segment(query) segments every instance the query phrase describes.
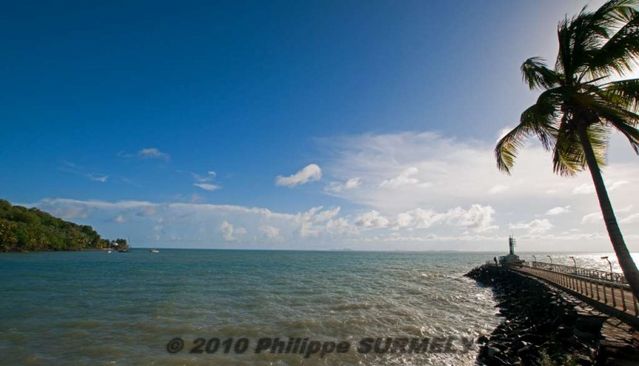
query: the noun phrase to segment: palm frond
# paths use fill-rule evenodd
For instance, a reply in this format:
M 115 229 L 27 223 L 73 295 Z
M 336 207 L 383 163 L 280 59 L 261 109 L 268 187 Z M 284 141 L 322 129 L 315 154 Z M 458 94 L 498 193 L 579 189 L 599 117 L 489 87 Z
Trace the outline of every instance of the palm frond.
M 610 131 L 603 123 L 597 123 L 589 126 L 587 130 L 588 137 L 594 152 L 596 160 L 599 166 L 602 167 L 607 164 L 607 155 Z
M 620 23 L 626 23 L 635 16 L 637 7 L 639 4 L 639 0 L 611 0 L 602 5 L 599 9 L 593 13 L 596 20 L 600 20 L 608 27 L 612 27 Z
M 604 76 L 613 72 L 620 75 L 623 75 L 631 70 L 633 66 L 637 64 L 637 59 L 639 56 L 639 13 L 633 12 L 633 18 L 626 23 L 604 44 L 600 48 L 590 51 L 586 72 L 592 78 Z
M 548 89 L 557 86 L 561 79 L 560 75 L 546 66 L 544 60 L 538 57 L 528 58 L 522 65 L 521 68 L 523 79 L 528 85 L 531 90 L 537 88 L 542 89 Z
M 639 130 L 635 126 L 639 125 L 639 115 L 617 107 L 617 106 L 602 102 L 597 107 L 597 112 L 601 119 L 603 119 L 614 127 L 626 137 L 630 143 L 635 153 L 639 154 Z
M 566 18 L 558 24 L 557 35 L 558 39 L 559 47 L 557 58 L 555 64 L 555 71 L 563 74 L 567 76 L 572 75 L 571 58 L 571 36 L 569 26 L 569 20 L 566 16 Z
M 639 79 L 627 79 L 629 80 L 624 80 L 607 83 L 601 87 L 601 93 L 609 100 L 615 104 L 619 105 L 636 112 L 639 107 Z
M 576 124 L 572 123 L 562 122 L 559 129 L 557 139 L 553 153 L 553 168 L 554 172 L 564 176 L 571 176 L 585 169 L 586 161 L 584 151 L 576 130 Z M 587 130 L 588 138 L 595 154 L 595 157 L 599 166 L 605 166 L 608 141 L 608 131 L 602 123 L 596 123 L 588 126 Z
M 531 133 L 529 126 L 521 123 L 503 137 L 498 142 L 495 149 L 495 153 L 498 169 L 508 173 L 513 166 L 519 150 L 523 145 L 524 141 Z
M 561 122 L 557 135 L 557 139 L 554 147 L 553 156 L 553 170 L 554 172 L 563 176 L 570 176 L 582 171 L 585 165 L 584 153 L 579 143 L 576 132 L 574 129 L 572 124 L 567 123 L 566 117 Z
M 556 118 L 556 106 L 552 98 L 553 93 L 557 93 L 557 89 L 552 89 L 541 94 L 536 104 L 532 105 L 521 114 L 519 125 L 512 130 L 500 139 L 495 149 L 495 152 L 498 168 L 508 174 L 513 165 L 519 150 L 523 145 L 525 139 L 532 135 L 536 135 L 539 139 L 545 149 L 550 150 L 553 146 L 557 131 L 554 126 Z

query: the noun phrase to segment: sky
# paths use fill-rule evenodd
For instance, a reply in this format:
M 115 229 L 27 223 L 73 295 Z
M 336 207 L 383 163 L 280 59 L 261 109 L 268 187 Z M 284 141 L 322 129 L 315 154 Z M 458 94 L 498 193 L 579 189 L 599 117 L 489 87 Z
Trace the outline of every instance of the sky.
M 531 140 L 509 177 L 496 170 L 492 150 L 500 134 L 517 123 L 520 113 L 537 98 L 522 82 L 519 67 L 527 57 L 540 56 L 552 60 L 556 52 L 556 24 L 567 14 L 574 14 L 586 4 L 596 8 L 602 1 L 555 0 L 513 1 L 339 1 L 205 1 L 13 2 L 4 4 L 1 14 L 0 103 L 0 196 L 15 204 L 36 207 L 75 222 L 92 225 L 103 237 L 127 237 L 133 246 L 187 248 L 410 250 L 504 250 L 509 234 L 517 236 L 520 250 L 595 251 L 611 250 L 588 173 L 572 178 L 553 176 L 550 156 Z M 621 138 L 613 136 L 605 178 L 630 250 L 639 250 L 638 158 Z

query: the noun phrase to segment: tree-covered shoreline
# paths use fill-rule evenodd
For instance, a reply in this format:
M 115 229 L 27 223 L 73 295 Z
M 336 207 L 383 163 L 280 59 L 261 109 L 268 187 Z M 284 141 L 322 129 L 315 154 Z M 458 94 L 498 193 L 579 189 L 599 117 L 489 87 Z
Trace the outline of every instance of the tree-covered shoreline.
M 105 249 L 112 248 L 125 249 L 129 246 L 123 238 L 112 241 L 102 238 L 91 226 L 77 224 L 63 220 L 36 208 L 28 208 L 20 206 L 15 206 L 5 200 L 0 200 L 0 252 L 52 251 L 72 251 L 90 249 Z

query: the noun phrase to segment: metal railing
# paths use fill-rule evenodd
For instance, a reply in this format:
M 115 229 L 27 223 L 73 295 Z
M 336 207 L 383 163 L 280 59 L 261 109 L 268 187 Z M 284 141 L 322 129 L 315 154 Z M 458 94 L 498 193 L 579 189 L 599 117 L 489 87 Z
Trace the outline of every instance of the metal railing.
M 621 316 L 635 325 L 639 324 L 639 301 L 633 294 L 623 275 L 619 273 L 614 273 L 572 266 L 560 265 L 542 262 L 525 262 L 518 265 L 508 267 L 516 271 L 539 278 L 587 299 L 599 305 L 600 310 L 615 316 Z
M 535 268 L 541 268 L 553 271 L 554 272 L 564 273 L 577 275 L 594 279 L 599 280 L 609 281 L 626 285 L 627 281 L 622 273 L 611 272 L 572 266 L 562 265 L 543 262 L 532 261 L 531 266 Z

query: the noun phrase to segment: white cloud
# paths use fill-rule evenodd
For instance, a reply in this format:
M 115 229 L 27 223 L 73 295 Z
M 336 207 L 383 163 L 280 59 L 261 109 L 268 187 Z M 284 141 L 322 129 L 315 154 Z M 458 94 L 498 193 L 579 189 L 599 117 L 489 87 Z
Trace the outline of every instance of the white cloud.
M 341 209 L 340 207 L 324 210 L 322 206 L 314 207 L 302 213 L 297 213 L 295 220 L 300 225 L 298 232 L 302 238 L 319 236 L 327 223 L 338 215 Z
M 422 182 L 415 176 L 419 173 L 419 169 L 415 167 L 408 167 L 401 172 L 398 176 L 382 181 L 379 186 L 383 188 L 399 188 L 403 186 L 409 185 L 413 185 L 423 187 L 427 187 L 431 184 L 427 182 Z
M 215 184 L 209 183 L 195 183 L 193 184 L 196 188 L 197 187 L 206 191 L 214 191 L 220 189 L 221 187 Z
M 347 190 L 355 189 L 361 186 L 362 180 L 358 177 L 348 179 L 344 182 L 340 182 L 334 181 L 329 184 L 326 188 L 327 191 L 337 193 Z
M 133 242 L 157 246 L 190 247 L 225 247 L 301 249 L 343 248 L 368 249 L 419 249 L 501 250 L 510 230 L 516 230 L 521 250 L 555 250 L 560 247 L 578 250 L 608 250 L 610 244 L 601 221 L 595 194 L 570 194 L 578 187 L 593 187 L 587 171 L 569 179 L 552 174 L 551 155 L 533 143 L 522 150 L 511 177 L 496 170 L 492 144 L 475 141 L 462 141 L 433 134 L 408 133 L 369 135 L 332 139 L 323 158 L 324 173 L 317 165 L 316 174 L 303 170 L 289 177 L 279 177 L 290 186 L 319 179 L 323 172 L 332 182 L 320 189 L 345 203 L 340 207 L 315 207 L 297 212 L 276 212 L 267 208 L 232 205 L 217 205 L 189 202 L 190 196 L 183 195 L 184 202 L 107 201 L 58 199 L 42 200 L 35 205 L 52 213 L 93 225 L 106 237 L 129 236 Z M 614 152 L 603 172 L 614 205 L 623 205 L 617 210 L 624 235 L 628 238 L 639 237 L 636 212 L 639 198 L 629 187 L 636 186 L 639 168 L 635 160 L 615 159 Z M 194 184 L 216 184 L 214 172 L 193 176 Z M 627 239 L 632 250 L 638 250 L 637 241 Z M 119 215 L 126 219 L 122 224 L 113 220 Z M 597 225 L 580 225 L 581 221 L 601 223 Z M 579 226 L 579 231 L 569 230 Z
M 620 220 L 620 222 L 626 224 L 635 223 L 639 223 L 639 213 L 634 213 L 636 214 L 632 214 Z
M 222 188 L 220 185 L 213 183 L 215 179 L 216 175 L 216 171 L 209 171 L 204 175 L 200 175 L 195 173 L 191 173 L 195 181 L 192 185 L 203 190 L 211 192 Z
M 508 237 L 510 224 L 536 234 L 527 238 L 526 247 L 531 250 L 547 247 L 552 236 L 564 241 L 573 235 L 576 248 L 596 248 L 577 239 L 587 237 L 603 249 L 609 246 L 601 227 L 593 225 L 590 232 L 564 234 L 564 228 L 578 226 L 583 216 L 598 209 L 597 199 L 592 186 L 591 178 L 587 171 L 570 178 L 558 176 L 552 172 L 552 156 L 535 142 L 527 142 L 519 155 L 511 175 L 503 174 L 495 167 L 494 144 L 470 140 L 462 141 L 431 133 L 403 132 L 377 135 L 367 134 L 323 141 L 332 158 L 323 163 L 327 174 L 340 183 L 356 175 L 365 183 L 353 190 L 333 189 L 330 193 L 364 209 L 369 215 L 358 221 L 361 229 L 366 222 L 370 227 L 383 226 L 406 239 L 405 231 L 409 231 L 416 240 L 425 238 L 423 228 L 428 228 L 429 238 L 460 237 L 458 230 L 466 230 L 470 233 L 490 233 L 499 237 Z M 639 171 L 635 156 L 628 154 L 620 159 L 614 149 L 617 145 L 626 147 L 626 141 L 612 137 L 611 143 L 613 150 L 608 163 L 603 172 L 613 203 L 639 203 L 639 197 L 625 188 L 635 184 Z M 455 224 L 454 219 L 444 219 L 447 213 L 452 216 L 462 208 L 466 211 L 473 205 L 490 208 L 490 214 L 475 209 L 477 223 L 474 227 Z M 624 226 L 624 233 L 631 236 L 639 233 L 635 228 Z M 535 216 L 536 211 L 553 218 L 553 222 Z M 379 216 L 389 221 L 380 220 L 375 226 L 372 221 Z M 559 197 L 566 203 L 561 206 L 556 205 Z M 428 189 L 419 185 L 428 182 Z M 542 231 L 546 241 L 540 241 Z M 474 222 L 460 219 L 459 223 Z M 377 239 L 386 240 L 379 234 Z
M 491 206 L 482 206 L 474 203 L 467 211 L 459 207 L 450 210 L 444 215 L 447 222 L 460 226 L 468 228 L 478 232 L 481 232 L 497 228 L 492 224 L 495 211 Z
M 602 212 L 592 212 L 594 213 L 590 213 L 583 216 L 581 222 L 583 224 L 598 223 L 603 222 L 603 217 L 601 213 Z
M 595 191 L 594 186 L 590 183 L 586 183 L 578 186 L 573 189 L 572 192 L 574 194 L 593 194 Z
M 492 207 L 475 204 L 468 209 L 464 209 L 460 207 L 453 208 L 443 212 L 439 212 L 418 208 L 398 214 L 395 224 L 395 228 L 403 228 L 426 229 L 437 224 L 441 224 L 460 227 L 465 229 L 469 229 L 475 232 L 483 232 L 498 228 L 493 225 L 493 216 L 495 212 Z
M 513 224 L 509 225 L 510 229 L 521 229 L 526 230 L 528 234 L 542 234 L 548 231 L 553 228 L 553 224 L 547 219 L 535 219 L 527 223 L 521 223 Z
M 554 216 L 570 212 L 570 207 L 569 205 L 567 206 L 561 206 L 552 208 L 548 210 L 545 214 L 549 216 Z
M 268 238 L 272 239 L 279 238 L 280 236 L 280 229 L 276 227 L 269 225 L 263 225 L 259 227 L 259 231 L 263 234 Z
M 137 155 L 141 158 L 146 159 L 155 159 L 168 160 L 170 159 L 170 155 L 161 151 L 157 148 L 153 147 L 147 147 L 149 148 L 144 148 L 138 151 Z
M 222 234 L 223 239 L 226 241 L 233 241 L 237 240 L 237 237 L 245 235 L 248 231 L 242 227 L 234 227 L 234 225 L 225 220 L 224 220 L 220 226 L 219 229 Z
M 282 176 L 276 177 L 276 185 L 281 186 L 293 187 L 299 185 L 305 184 L 309 182 L 320 180 L 322 176 L 322 171 L 320 167 L 316 164 L 310 164 L 305 167 L 294 174 L 286 177 Z
M 630 182 L 623 180 L 620 181 L 610 182 L 608 189 L 608 191 L 614 191 Z
M 327 208 L 317 207 L 298 213 L 275 212 L 265 208 L 195 203 L 154 203 L 143 201 L 109 201 L 58 199 L 46 199 L 31 205 L 52 213 L 67 213 L 80 223 L 90 223 L 105 237 L 128 237 L 133 244 L 173 247 L 225 247 L 301 249 L 341 248 L 380 249 L 387 250 L 391 248 L 417 250 L 424 249 L 442 249 L 488 250 L 503 249 L 501 244 L 510 232 L 506 231 L 500 232 L 495 217 L 495 210 L 490 206 L 477 204 L 464 208 L 458 207 L 442 211 L 419 208 L 408 210 L 391 216 L 375 210 L 366 211 L 356 215 L 343 213 L 340 207 Z M 528 249 L 535 239 L 544 245 L 558 241 L 564 243 L 571 241 L 582 248 L 597 250 L 596 243 L 604 243 L 603 249 L 608 249 L 608 242 L 604 232 L 572 232 L 563 230 L 553 234 L 554 226 L 549 229 L 547 220 L 522 221 L 512 227 L 525 229 L 527 236 L 521 237 L 520 246 Z M 626 238 L 638 237 L 636 232 L 627 232 Z M 629 221 L 636 220 L 630 214 Z M 549 251 L 557 248 L 549 245 Z
M 573 189 L 572 194 L 595 194 L 595 189 L 593 183 L 586 183 L 578 186 Z M 606 187 L 608 192 L 612 192 L 625 185 L 629 183 L 628 181 L 624 180 L 617 181 L 609 180 Z
M 358 226 L 366 228 L 384 228 L 388 226 L 390 222 L 386 217 L 382 216 L 379 212 L 373 210 L 362 214 L 357 217 L 354 223 Z

